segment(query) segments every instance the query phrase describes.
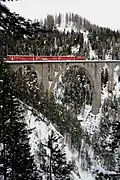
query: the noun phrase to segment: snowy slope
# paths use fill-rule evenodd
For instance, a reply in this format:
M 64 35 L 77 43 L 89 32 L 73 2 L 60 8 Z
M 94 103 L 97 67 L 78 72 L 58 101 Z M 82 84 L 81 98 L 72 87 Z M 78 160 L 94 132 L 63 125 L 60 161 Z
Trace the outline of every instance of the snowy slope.
M 99 124 L 101 120 L 102 114 L 102 107 L 99 109 L 99 113 L 97 115 L 93 115 L 91 112 L 92 107 L 87 105 L 86 104 L 84 108 L 81 113 L 81 114 L 77 115 L 78 119 L 81 123 L 82 128 L 87 131 L 90 137 L 92 137 L 92 135 L 93 135 L 95 131 L 99 131 Z M 113 94 L 109 93 L 108 92 L 108 84 L 104 87 L 102 87 L 101 98 L 101 105 L 103 105 L 104 102 L 109 96 L 116 95 L 116 97 L 120 97 L 120 81 L 119 83 L 118 78 L 120 75 L 120 69 L 117 65 L 116 68 L 114 70 L 114 89 Z M 56 97 L 62 96 L 64 89 L 63 90 L 59 87 L 55 92 L 56 93 Z M 88 153 L 90 156 L 92 160 L 94 157 L 93 155 L 94 153 L 91 148 L 92 147 L 88 147 Z M 102 171 L 103 173 L 103 170 L 102 167 L 99 167 L 99 171 Z M 106 170 L 104 170 L 105 173 L 107 173 L 109 172 Z M 61 78 L 60 76 L 59 82 L 61 82 Z M 106 64 L 104 68 L 107 68 Z M 114 172 L 110 172 L 108 173 L 113 173 Z M 58 101 L 59 103 L 61 102 L 59 101 Z M 109 141 L 109 136 L 108 139 Z M 82 174 L 81 172 L 80 174 Z M 83 143 L 84 145 L 84 142 Z M 94 163 L 94 160 L 93 161 Z M 84 175 L 84 172 L 83 173 Z
M 81 122 L 81 124 L 84 130 L 88 130 L 87 131 L 91 138 L 94 133 L 95 132 L 99 131 L 99 125 L 102 115 L 102 106 L 99 111 L 99 112 L 96 116 L 91 113 L 91 106 L 87 106 L 86 104 L 84 111 L 79 116 L 78 114 L 78 118 Z M 103 106 L 104 100 L 108 98 L 115 95 L 117 98 L 120 97 L 120 82 L 118 81 L 120 74 L 120 67 L 118 66 L 117 65 L 114 69 L 114 89 L 112 93 L 108 93 L 108 88 L 107 86 L 103 88 L 101 95 L 101 103 Z M 102 173 L 103 175 L 108 174 L 106 175 L 115 174 L 117 173 L 113 171 L 110 171 L 101 167 L 101 162 L 100 162 L 99 166 L 97 161 L 94 161 L 94 153 L 90 147 L 88 147 L 88 153 L 90 156 L 92 160 L 94 165 L 91 169 L 92 172 L 97 172 L 98 174 Z M 110 137 L 108 136 L 106 140 L 110 142 Z M 84 145 L 84 142 L 83 143 Z
M 65 18 L 63 14 L 63 18 L 61 24 L 61 25 L 60 27 L 57 23 L 56 26 L 56 27 L 58 30 L 63 32 L 64 31 L 65 33 L 70 32 L 73 30 L 75 31 L 73 32 L 78 32 L 78 29 L 76 28 L 73 22 L 70 22 L 66 27 L 65 22 Z M 89 51 L 90 49 L 89 54 L 90 59 L 98 59 L 98 57 L 95 52 L 94 49 L 93 51 L 90 43 L 88 39 L 89 32 L 86 30 L 82 28 L 80 30 L 79 28 L 79 32 L 83 34 L 84 42 L 85 44 L 89 44 Z M 79 52 L 80 45 L 76 45 L 78 46 L 72 46 L 71 49 L 72 53 L 74 54 L 78 52 Z
M 35 155 L 38 148 L 38 145 L 41 139 L 42 143 L 43 143 L 47 142 L 48 138 L 48 135 L 50 135 L 51 131 L 52 130 L 58 134 L 59 137 L 60 135 L 63 139 L 62 143 L 61 141 L 60 144 L 61 145 L 67 143 L 65 140 L 55 128 L 52 124 L 48 122 L 46 118 L 44 118 L 42 114 L 37 115 L 33 115 L 32 108 L 28 107 L 27 108 L 26 112 L 26 116 L 25 118 L 29 128 L 32 129 L 33 129 L 32 132 L 29 137 L 30 137 L 31 154 Z M 76 163 L 76 172 L 72 172 L 72 179 L 70 180 L 88 180 L 89 177 L 89 180 L 94 180 L 94 178 L 90 173 L 86 171 L 82 171 L 80 167 L 80 165 L 78 157 L 78 152 L 74 150 L 73 153 L 69 148 L 69 144 L 66 144 L 65 149 L 67 161 L 72 160 L 74 160 Z M 38 166 L 39 166 L 37 159 L 37 156 L 35 156 L 35 161 Z
M 115 95 L 117 96 L 115 97 L 120 97 L 120 81 L 119 83 L 118 78 L 120 75 L 120 67 L 118 66 L 116 66 L 114 73 L 114 81 L 115 87 L 113 93 Z

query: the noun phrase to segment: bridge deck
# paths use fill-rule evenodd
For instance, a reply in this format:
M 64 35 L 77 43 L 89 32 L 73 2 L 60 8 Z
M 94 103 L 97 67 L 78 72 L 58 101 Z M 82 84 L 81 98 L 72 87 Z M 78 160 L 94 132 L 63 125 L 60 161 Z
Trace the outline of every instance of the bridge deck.
M 120 63 L 120 60 L 59 60 L 61 61 L 57 60 L 51 60 L 47 61 L 49 60 L 35 61 L 36 60 L 30 61 L 25 60 L 23 61 L 5 61 L 6 63 L 11 64 L 31 64 L 32 62 L 32 64 L 47 63 Z

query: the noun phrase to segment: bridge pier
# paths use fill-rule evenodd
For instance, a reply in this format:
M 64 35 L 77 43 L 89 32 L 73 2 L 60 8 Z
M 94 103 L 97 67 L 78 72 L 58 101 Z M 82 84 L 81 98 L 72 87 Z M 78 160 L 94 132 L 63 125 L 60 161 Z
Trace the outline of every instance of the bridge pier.
M 53 64 L 49 63 L 48 66 L 48 79 L 49 81 L 53 81 L 53 80 L 55 76 L 55 64 Z
M 34 64 L 35 71 L 37 76 L 38 82 L 39 84 L 42 83 L 45 89 L 46 90 L 47 90 L 49 86 L 48 73 L 48 64 L 46 63 L 43 63 L 39 64 Z
M 113 86 L 114 82 L 114 71 L 115 65 L 113 64 L 108 64 L 109 71 L 108 84 L 108 92 L 112 92 L 113 90 L 113 88 L 114 84 Z
M 99 111 L 100 106 L 101 108 L 101 98 L 100 94 L 99 97 L 97 91 L 94 91 L 93 93 L 92 106 L 92 112 L 95 116 Z
M 99 109 L 101 106 L 101 68 L 102 68 L 100 64 L 99 65 L 95 63 L 94 66 L 94 68 L 92 70 L 92 77 L 94 82 L 94 86 L 92 100 L 92 113 L 96 115 L 98 113 Z

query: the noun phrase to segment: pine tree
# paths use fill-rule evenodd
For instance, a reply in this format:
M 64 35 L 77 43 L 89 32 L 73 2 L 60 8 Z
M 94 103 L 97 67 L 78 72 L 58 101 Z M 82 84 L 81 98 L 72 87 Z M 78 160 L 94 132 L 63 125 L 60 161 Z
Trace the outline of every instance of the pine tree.
M 73 163 L 69 161 L 68 163 L 66 160 L 66 154 L 67 153 L 63 152 L 62 148 L 59 147 L 58 142 L 61 138 L 55 133 L 52 131 L 48 138 L 48 142 L 45 144 L 41 143 L 42 145 L 43 146 L 39 145 L 39 147 L 38 156 L 41 161 L 40 162 L 40 166 L 44 172 L 45 173 L 46 173 L 50 180 L 54 179 L 57 180 L 70 180 L 70 174 L 74 167 Z M 49 149 L 49 154 L 47 154 L 48 150 L 46 149 Z
M 25 113 L 23 108 L 21 104 L 18 99 L 15 98 L 14 94 L 13 83 L 11 79 L 12 78 L 11 74 L 7 68 L 6 68 L 4 62 L 0 67 L 1 72 L 0 77 L 0 95 L 1 99 L 0 104 L 0 113 L 1 117 L 0 124 L 0 136 L 1 141 L 0 143 L 3 144 L 3 171 L 4 180 L 7 180 L 9 177 L 9 180 L 25 180 L 29 179 L 30 180 L 37 179 L 37 177 L 35 167 L 33 160 L 33 158 L 30 154 L 30 148 L 28 134 L 29 136 L 30 132 L 28 129 L 27 131 L 27 125 L 24 118 Z
M 37 155 L 39 164 L 39 176 L 41 179 L 45 179 L 43 178 L 48 179 L 49 179 L 49 163 L 47 159 L 49 158 L 48 153 L 47 155 L 47 150 L 45 148 L 46 144 L 45 146 L 40 140 L 38 147 Z
M 65 25 L 67 28 L 68 22 L 68 13 L 66 13 L 65 18 Z
M 7 141 L 6 148 L 8 153 L 7 157 L 8 165 L 7 167 L 12 170 L 9 173 L 9 179 L 16 179 L 14 180 L 20 179 L 18 180 L 27 179 L 34 179 L 34 167 L 33 158 L 30 154 L 30 148 L 28 135 L 31 133 L 27 130 L 27 126 L 24 119 L 24 113 L 22 108 L 20 105 L 19 101 L 13 97 L 11 97 L 11 101 L 14 101 L 11 103 L 10 122 L 8 125 L 6 135 L 7 135 L 6 140 Z
M 61 14 L 59 12 L 58 19 L 58 23 L 59 27 L 60 27 L 62 19 Z

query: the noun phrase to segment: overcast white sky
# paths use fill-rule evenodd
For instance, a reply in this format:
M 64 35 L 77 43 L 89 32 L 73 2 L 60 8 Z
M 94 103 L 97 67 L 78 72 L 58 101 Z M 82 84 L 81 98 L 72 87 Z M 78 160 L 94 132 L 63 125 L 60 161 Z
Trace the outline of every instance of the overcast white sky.
M 6 4 L 11 10 L 11 11 L 19 13 L 20 15 L 25 17 L 26 18 L 34 19 L 37 18 L 45 17 L 46 15 L 51 13 L 52 14 L 60 12 L 72 12 L 77 13 L 90 21 L 95 24 L 107 27 L 114 29 L 120 29 L 120 0 L 18 0 L 18 1 L 3 3 Z

